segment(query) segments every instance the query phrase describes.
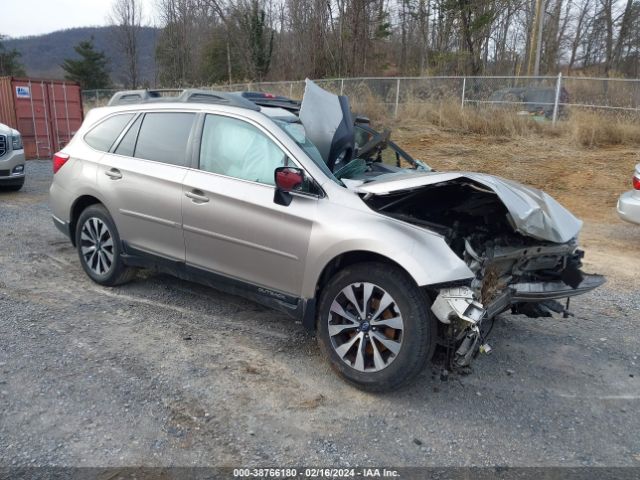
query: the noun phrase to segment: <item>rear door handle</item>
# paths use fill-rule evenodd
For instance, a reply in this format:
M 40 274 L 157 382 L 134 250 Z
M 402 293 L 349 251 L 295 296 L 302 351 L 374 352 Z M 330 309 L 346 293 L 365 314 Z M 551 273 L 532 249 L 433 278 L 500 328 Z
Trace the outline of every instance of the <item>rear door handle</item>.
M 203 194 L 203 192 L 199 190 L 193 190 L 191 191 L 185 192 L 185 196 L 192 199 L 195 203 L 204 203 L 209 202 L 209 198 Z
M 107 176 L 113 180 L 121 179 L 123 176 L 121 172 L 117 169 L 113 168 L 104 172 Z

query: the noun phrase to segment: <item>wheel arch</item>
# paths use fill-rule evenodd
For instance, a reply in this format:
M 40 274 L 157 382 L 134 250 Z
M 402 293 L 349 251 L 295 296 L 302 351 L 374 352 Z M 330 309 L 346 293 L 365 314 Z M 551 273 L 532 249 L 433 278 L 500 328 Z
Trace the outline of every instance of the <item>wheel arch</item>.
M 72 244 L 76 246 L 75 234 L 77 221 L 82 212 L 88 207 L 95 204 L 99 204 L 104 205 L 104 204 L 100 199 L 93 195 L 89 194 L 85 194 L 78 197 L 73 203 L 71 207 L 70 212 L 69 230 Z
M 320 274 L 316 283 L 316 296 L 335 273 L 341 269 L 358 263 L 373 262 L 384 263 L 392 265 L 404 272 L 408 277 L 413 279 L 412 275 L 401 265 L 392 259 L 381 254 L 375 252 L 364 250 L 355 250 L 340 253 L 327 263 Z
M 413 277 L 402 265 L 390 258 L 375 252 L 364 250 L 351 250 L 339 254 L 334 257 L 325 265 L 317 279 L 315 286 L 314 297 L 306 302 L 306 306 L 302 321 L 303 325 L 307 330 L 314 331 L 316 328 L 316 317 L 317 301 L 323 289 L 334 275 L 343 268 L 360 263 L 375 262 L 391 265 L 397 268 L 406 274 L 408 278 L 415 282 Z

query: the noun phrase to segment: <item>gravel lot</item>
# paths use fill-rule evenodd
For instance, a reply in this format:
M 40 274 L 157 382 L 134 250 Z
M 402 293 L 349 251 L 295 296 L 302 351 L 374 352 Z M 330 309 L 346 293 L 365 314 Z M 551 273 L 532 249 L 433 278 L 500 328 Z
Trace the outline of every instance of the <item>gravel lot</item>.
M 19 193 L 0 193 L 0 466 L 54 465 L 59 466 L 274 466 L 297 465 L 336 466 L 358 465 L 393 466 L 640 466 L 639 296 L 637 287 L 621 290 L 607 286 L 573 301 L 574 319 L 534 319 L 504 314 L 497 322 L 489 340 L 495 352 L 477 358 L 472 374 L 441 381 L 435 363 L 410 387 L 396 394 L 370 395 L 351 388 L 337 378 L 322 359 L 314 339 L 290 319 L 245 300 L 156 273 L 142 272 L 133 283 L 109 290 L 92 283 L 82 271 L 74 249 L 51 222 L 47 199 L 52 167 L 48 161 L 28 162 L 26 187 Z

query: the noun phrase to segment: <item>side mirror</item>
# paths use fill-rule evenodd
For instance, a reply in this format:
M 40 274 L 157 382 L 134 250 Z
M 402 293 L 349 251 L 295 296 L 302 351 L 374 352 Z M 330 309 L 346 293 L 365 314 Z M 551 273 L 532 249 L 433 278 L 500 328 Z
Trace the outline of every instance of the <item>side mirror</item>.
M 283 206 L 287 206 L 291 203 L 292 199 L 290 192 L 299 187 L 304 181 L 305 177 L 303 169 L 292 167 L 277 167 L 274 172 L 275 178 L 275 184 L 276 188 L 274 196 L 274 202 Z

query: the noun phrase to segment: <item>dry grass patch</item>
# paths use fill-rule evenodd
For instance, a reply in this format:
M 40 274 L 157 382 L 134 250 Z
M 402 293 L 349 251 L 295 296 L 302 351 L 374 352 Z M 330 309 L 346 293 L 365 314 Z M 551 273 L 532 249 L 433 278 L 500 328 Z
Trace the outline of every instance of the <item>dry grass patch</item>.
M 553 133 L 549 126 L 534 120 L 527 116 L 517 115 L 516 110 L 505 108 L 495 108 L 488 106 L 477 107 L 469 106 L 462 108 L 459 103 L 452 101 L 444 101 L 435 103 L 411 103 L 401 107 L 400 118 L 423 120 L 433 125 L 446 130 L 500 137 L 528 136 L 532 134 Z
M 587 147 L 594 147 L 612 145 L 640 145 L 640 121 L 636 118 L 620 115 L 600 112 L 584 111 L 577 111 L 572 113 L 570 118 L 564 127 L 570 134 L 577 145 Z
M 536 120 L 529 116 L 517 114 L 517 109 L 494 107 L 487 105 L 462 107 L 458 101 L 450 99 L 434 102 L 411 102 L 401 105 L 397 119 L 395 121 L 387 107 L 381 104 L 379 98 L 369 94 L 360 97 L 354 104 L 354 111 L 368 115 L 375 124 L 397 124 L 401 126 L 423 125 L 427 124 L 452 133 L 475 134 L 489 137 L 494 141 L 498 138 L 562 138 L 580 148 L 590 148 L 606 146 L 625 145 L 635 146 L 640 145 L 640 115 L 627 115 L 602 111 L 589 111 L 572 109 L 568 118 L 559 120 L 555 126 L 549 121 Z

